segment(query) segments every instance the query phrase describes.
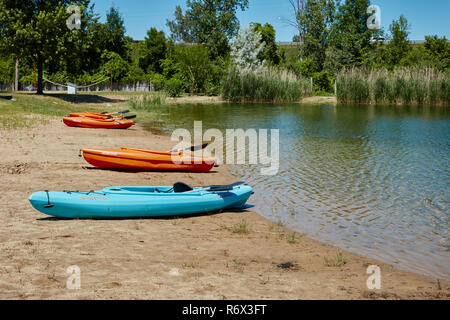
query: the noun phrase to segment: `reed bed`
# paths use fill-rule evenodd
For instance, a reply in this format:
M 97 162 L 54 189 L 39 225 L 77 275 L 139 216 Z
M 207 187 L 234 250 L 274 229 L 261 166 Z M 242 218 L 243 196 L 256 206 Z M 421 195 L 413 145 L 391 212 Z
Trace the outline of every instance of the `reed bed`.
M 222 96 L 224 100 L 236 102 L 291 102 L 301 100 L 303 96 L 311 95 L 309 82 L 305 79 L 299 78 L 293 73 L 285 70 L 273 68 L 267 68 L 260 72 L 240 72 L 235 68 L 231 68 L 228 73 L 223 83 L 223 91 Z
M 383 104 L 420 104 L 443 105 L 450 105 L 450 76 L 448 73 L 440 72 L 430 68 L 424 69 L 402 68 L 391 71 L 381 69 L 377 70 L 373 69 L 353 69 L 340 73 L 337 77 L 337 98 L 340 103 L 360 103 Z
M 157 91 L 150 93 L 146 93 L 142 95 L 136 96 L 129 100 L 129 103 L 131 107 L 135 110 L 139 110 L 148 111 L 152 109 L 153 107 L 158 106 L 162 106 L 167 104 L 167 96 L 166 92 L 162 91 Z

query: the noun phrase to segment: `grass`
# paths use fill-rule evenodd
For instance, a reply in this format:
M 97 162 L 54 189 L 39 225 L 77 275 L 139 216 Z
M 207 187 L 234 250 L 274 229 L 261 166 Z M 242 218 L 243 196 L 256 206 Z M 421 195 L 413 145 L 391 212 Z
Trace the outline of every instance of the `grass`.
M 244 269 L 244 265 L 241 261 L 237 260 L 234 260 L 234 268 L 235 268 L 237 272 L 242 273 L 243 273 Z
M 0 129 L 11 130 L 23 128 L 29 128 L 50 120 L 51 117 L 59 117 L 66 116 L 72 112 L 79 112 L 88 111 L 99 112 L 108 111 L 113 112 L 123 110 L 124 106 L 120 103 L 110 103 L 109 105 L 104 101 L 111 101 L 94 95 L 81 95 L 73 97 L 62 94 L 38 96 L 34 94 L 24 93 L 13 93 L 14 100 L 6 100 L 0 99 Z M 71 102 L 72 98 L 75 102 Z
M 283 221 L 279 220 L 277 223 L 278 226 L 281 227 L 285 227 L 285 225 Z
M 295 233 L 293 233 L 287 236 L 287 242 L 291 244 L 295 244 L 297 242 L 296 238 Z
M 149 111 L 155 107 L 162 106 L 167 104 L 167 94 L 163 91 L 157 91 L 150 93 L 146 93 L 140 96 L 136 96 L 132 97 L 129 101 L 130 106 L 135 110 L 140 110 Z
M 400 68 L 393 71 L 374 69 L 353 69 L 340 73 L 337 78 L 337 98 L 340 103 L 363 103 L 386 104 L 411 104 L 450 105 L 450 75 L 433 69 Z
M 339 249 L 335 257 L 331 259 L 324 257 L 324 264 L 329 267 L 337 267 L 345 265 L 347 263 L 347 259 L 346 259 L 343 254 Z
M 233 233 L 244 234 L 248 234 L 250 231 L 250 229 L 246 221 L 245 220 L 241 220 L 239 224 L 235 225 L 233 228 Z
M 274 68 L 269 68 L 259 73 L 246 72 L 240 73 L 235 68 L 231 68 L 226 78 L 223 82 L 223 92 L 222 96 L 224 100 L 236 102 L 289 102 L 300 101 L 304 95 L 311 95 L 309 83 L 306 79 L 299 78 L 294 74 L 287 71 Z
M 39 100 L 35 101 L 30 97 L 15 96 L 15 101 L 0 100 L 0 129 L 12 130 L 17 129 L 34 127 L 35 125 L 49 120 L 46 116 L 50 116 L 56 113 L 54 105 L 48 105 L 48 102 Z

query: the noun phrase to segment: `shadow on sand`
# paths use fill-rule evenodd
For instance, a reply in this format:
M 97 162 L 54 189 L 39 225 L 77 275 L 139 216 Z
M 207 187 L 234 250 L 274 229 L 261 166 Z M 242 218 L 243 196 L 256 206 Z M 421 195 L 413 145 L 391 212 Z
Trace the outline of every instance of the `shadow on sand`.
M 89 170 L 107 171 L 111 171 L 127 173 L 131 173 L 150 172 L 156 172 L 151 170 L 133 169 L 128 169 L 108 168 L 104 168 L 94 167 L 82 166 L 82 169 Z M 180 171 L 174 170 L 159 170 L 159 168 L 157 172 L 165 172 L 182 173 L 186 173 L 186 171 L 178 170 Z M 218 171 L 214 170 L 212 170 L 207 173 L 218 173 Z M 188 172 L 191 174 L 201 174 L 201 172 Z
M 40 221 L 63 221 L 68 220 L 66 221 L 77 220 L 98 220 L 113 221 L 136 220 L 166 220 L 187 219 L 196 217 L 207 216 L 211 216 L 220 214 L 224 212 L 235 212 L 237 213 L 248 212 L 248 209 L 253 208 L 255 205 L 246 204 L 243 208 L 235 209 L 228 209 L 205 213 L 191 214 L 170 216 L 140 217 L 117 218 L 113 217 L 97 218 L 67 218 L 53 217 L 39 218 L 35 220 Z
M 124 102 L 124 100 L 119 99 L 115 99 L 103 96 L 101 96 L 93 94 L 80 94 L 72 95 L 60 93 L 50 93 L 48 94 L 44 94 L 47 96 L 63 100 L 67 102 L 78 104 L 79 103 L 89 103 L 94 104 L 99 103 L 113 103 Z

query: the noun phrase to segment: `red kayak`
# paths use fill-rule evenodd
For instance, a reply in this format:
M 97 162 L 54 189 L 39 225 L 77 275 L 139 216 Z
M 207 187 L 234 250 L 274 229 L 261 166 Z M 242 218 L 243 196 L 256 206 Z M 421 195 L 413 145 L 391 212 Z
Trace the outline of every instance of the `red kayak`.
M 123 117 L 123 115 L 117 114 L 105 114 L 90 112 L 81 112 L 79 113 L 70 113 L 69 116 L 72 117 L 86 117 L 96 119 L 112 119 L 110 118 L 118 119 L 122 119 Z
M 97 119 L 86 117 L 63 117 L 63 121 L 67 126 L 72 127 L 94 128 L 115 129 L 126 129 L 132 126 L 135 123 L 131 120 L 119 119 Z

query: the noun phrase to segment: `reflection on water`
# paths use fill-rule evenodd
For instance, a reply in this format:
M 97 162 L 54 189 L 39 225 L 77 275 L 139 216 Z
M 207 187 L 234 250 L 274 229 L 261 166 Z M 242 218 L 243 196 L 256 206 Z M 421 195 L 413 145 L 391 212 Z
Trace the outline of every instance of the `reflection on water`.
M 203 130 L 211 128 L 256 128 L 280 128 L 280 170 L 276 176 L 261 176 L 258 166 L 233 166 L 234 173 L 254 187 L 256 195 L 251 198 L 257 212 L 277 222 L 282 221 L 293 229 L 325 242 L 334 244 L 365 256 L 373 257 L 410 270 L 445 279 L 450 279 L 449 202 L 449 162 L 450 113 L 448 109 L 440 107 L 351 106 L 258 105 L 203 105 L 199 106 L 174 106 L 154 109 L 156 122 L 150 124 L 153 130 L 165 130 L 169 133 L 176 128 L 192 129 L 194 120 L 203 120 Z

